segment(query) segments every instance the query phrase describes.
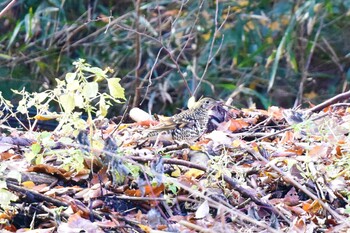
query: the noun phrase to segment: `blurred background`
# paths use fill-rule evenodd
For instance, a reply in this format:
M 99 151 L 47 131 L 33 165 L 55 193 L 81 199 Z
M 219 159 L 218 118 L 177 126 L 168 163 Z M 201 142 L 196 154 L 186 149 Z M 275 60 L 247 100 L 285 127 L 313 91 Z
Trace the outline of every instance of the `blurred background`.
M 156 113 L 169 114 L 184 106 L 191 95 L 198 97 L 207 96 L 225 100 L 229 97 L 233 97 L 233 104 L 238 107 L 256 106 L 258 108 L 266 108 L 272 105 L 288 108 L 300 105 L 308 107 L 349 89 L 350 68 L 350 0 L 321 0 L 317 1 L 295 0 L 256 1 L 240 0 L 235 1 L 171 0 L 148 1 L 142 0 L 16 0 L 1 0 L 0 8 L 0 90 L 6 99 L 16 98 L 11 89 L 39 92 L 50 88 L 56 84 L 55 79 L 64 79 L 65 73 L 73 70 L 72 62 L 81 57 L 93 66 L 113 69 L 113 75 L 120 78 L 130 104 Z M 114 114 L 119 114 L 123 109 L 116 109 Z

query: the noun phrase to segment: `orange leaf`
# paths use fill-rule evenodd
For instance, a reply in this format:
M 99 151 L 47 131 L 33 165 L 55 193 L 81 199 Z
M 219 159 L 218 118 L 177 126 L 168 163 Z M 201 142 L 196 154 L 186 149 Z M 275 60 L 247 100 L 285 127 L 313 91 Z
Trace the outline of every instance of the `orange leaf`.
M 129 189 L 124 191 L 125 195 L 130 196 L 137 197 L 141 197 L 142 195 L 141 191 L 139 189 L 135 190 L 133 190 Z
M 230 122 L 229 130 L 233 132 L 235 132 L 241 130 L 241 129 L 249 126 L 249 124 L 243 120 L 241 119 L 231 119 Z
M 342 151 L 342 148 L 346 142 L 343 140 L 342 140 L 338 141 L 338 142 L 335 149 L 336 149 L 336 154 L 339 159 L 343 154 Z
M 164 184 L 160 184 L 159 186 L 155 187 L 149 186 L 151 185 L 147 186 L 146 185 L 145 191 L 145 195 L 157 197 L 163 192 L 165 188 Z
M 169 10 L 165 11 L 163 15 L 166 16 L 176 16 L 178 14 L 179 10 L 177 9 L 172 9 L 174 10 Z
M 311 204 L 307 202 L 304 202 L 302 205 L 302 207 L 304 211 L 308 211 L 310 208 Z
M 293 142 L 294 134 L 294 132 L 290 131 L 286 131 L 283 135 L 280 142 L 282 144 L 287 144 L 291 142 Z
M 144 196 L 148 196 L 157 197 L 163 192 L 165 188 L 164 184 L 160 184 L 159 186 L 155 187 L 154 187 L 150 185 L 146 185 L 144 188 Z M 129 196 L 141 197 L 142 195 L 142 193 L 140 189 L 136 190 L 132 190 L 128 189 L 129 190 L 125 190 L 125 194 Z
M 14 154 L 10 152 L 6 151 L 7 152 L 0 153 L 0 160 L 3 161 L 3 160 L 16 159 L 20 158 L 20 156 L 16 154 Z
M 316 214 L 315 213 L 319 212 L 323 208 L 317 200 L 314 200 L 311 204 L 307 203 L 303 203 L 303 209 L 308 212 L 312 213 Z
M 324 145 L 318 145 L 314 146 L 309 152 L 308 150 L 308 156 L 318 158 L 326 157 L 328 152 L 328 147 Z
M 34 187 L 35 185 L 33 181 L 24 181 L 23 183 L 22 181 L 22 185 L 26 188 L 29 188 L 30 189 Z
M 286 150 L 286 152 L 290 152 L 300 156 L 301 155 L 304 153 L 304 149 L 302 147 L 294 146 L 295 147 Z
M 154 120 L 145 120 L 143 121 L 142 121 L 135 123 L 136 125 L 143 126 L 153 126 L 159 124 L 159 122 Z
M 329 112 L 331 110 L 331 106 L 328 106 L 326 107 L 321 111 L 325 112 Z

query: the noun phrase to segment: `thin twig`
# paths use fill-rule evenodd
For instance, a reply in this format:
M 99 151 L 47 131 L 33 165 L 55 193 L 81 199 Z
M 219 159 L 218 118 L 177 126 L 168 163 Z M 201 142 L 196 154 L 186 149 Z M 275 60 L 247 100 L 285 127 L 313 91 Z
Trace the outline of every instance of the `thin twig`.
M 6 12 L 7 11 L 16 3 L 16 0 L 12 0 L 0 13 L 0 19 Z
M 53 198 L 33 191 L 24 187 L 22 187 L 11 182 L 7 180 L 6 179 L 7 187 L 8 189 L 16 192 L 21 193 L 27 196 L 29 196 L 35 199 L 39 200 L 46 201 L 55 205 L 56 206 L 65 206 L 65 207 L 69 206 L 69 204 L 58 200 L 58 199 Z
M 341 221 L 345 223 L 346 219 L 337 213 L 337 212 L 330 208 L 330 206 L 321 200 L 302 185 L 293 178 L 293 176 L 284 172 L 261 155 L 261 154 L 250 148 L 247 148 L 247 151 L 256 158 L 264 162 L 283 177 L 285 181 L 291 184 L 295 187 L 299 189 L 307 195 L 314 200 L 315 200 L 336 219 Z M 350 226 L 350 222 L 346 225 Z
M 191 90 L 188 85 L 184 75 L 181 70 L 180 66 L 179 65 L 175 59 L 173 55 L 174 52 L 169 50 L 160 40 L 149 35 L 141 32 L 137 32 L 133 29 L 122 25 L 120 24 L 115 24 L 119 27 L 123 29 L 131 32 L 138 33 L 143 36 L 152 40 L 156 42 L 160 45 L 161 45 L 164 51 L 168 54 L 170 59 L 174 64 L 179 74 L 183 80 L 186 87 L 191 96 L 193 95 Z
M 154 64 L 151 69 L 148 75 L 148 84 L 146 88 L 146 91 L 142 100 L 140 104 L 142 104 L 145 99 L 152 84 L 152 76 L 154 69 L 155 68 L 160 55 L 162 50 L 163 50 L 163 46 L 162 48 L 160 48 L 157 54 L 156 59 L 155 58 Z M 140 87 L 139 85 L 138 89 L 141 89 L 143 84 L 143 82 L 141 82 Z
M 246 189 L 241 186 L 234 180 L 230 177 L 226 175 L 223 175 L 223 177 L 224 181 L 228 183 L 231 187 L 242 195 L 242 197 L 251 199 L 256 204 L 272 211 L 279 215 L 281 214 L 276 210 L 274 206 L 273 206 L 268 203 L 263 202 L 258 198 L 250 191 Z M 183 166 L 190 168 L 193 168 L 210 173 L 216 174 L 218 172 L 213 170 L 209 169 L 205 166 L 182 160 L 176 159 L 168 159 L 164 158 L 163 161 L 164 164 L 167 164 Z M 131 159 L 134 161 L 145 163 L 153 160 L 153 158 L 149 158 L 133 156 L 128 156 L 127 158 Z
M 321 18 L 321 21 L 315 36 L 314 41 L 312 44 L 311 50 L 304 68 L 303 67 L 301 82 L 300 80 L 298 94 L 294 104 L 294 108 L 295 107 L 301 104 L 303 97 L 304 89 L 304 85 L 308 75 L 309 65 L 310 67 L 312 57 L 316 46 L 316 41 L 317 43 L 322 27 L 323 29 L 323 18 Z
M 140 101 L 140 90 L 139 85 L 140 81 L 140 77 L 141 57 L 141 41 L 140 43 L 141 37 L 139 33 L 135 33 L 135 58 L 137 62 L 137 64 L 135 70 L 135 82 L 134 87 L 135 95 L 134 97 L 132 106 L 134 107 L 138 106 L 138 105 Z M 136 17 L 135 21 L 136 27 L 136 31 L 139 32 L 140 22 L 140 6 L 141 0 L 136 0 L 136 7 L 135 5 L 136 11 Z
M 329 106 L 340 101 L 343 101 L 350 98 L 350 91 L 348 91 L 340 94 L 329 99 L 320 104 L 313 107 L 307 110 L 307 112 L 312 113 L 320 112 L 320 111 Z M 294 129 L 293 125 L 282 130 L 270 134 L 264 135 L 266 136 L 261 137 L 247 143 L 250 144 L 259 141 L 260 141 L 263 139 L 275 136 L 287 131 Z M 324 117 L 328 115 L 328 113 L 325 113 L 311 119 L 311 121 L 315 121 Z M 298 124 L 303 124 L 303 122 L 302 122 Z M 254 136 L 253 133 L 252 136 Z
M 223 42 L 224 36 L 222 36 L 222 39 L 219 47 L 213 56 L 213 53 L 212 55 L 216 38 L 220 30 L 225 23 L 229 15 L 230 14 L 227 14 L 225 19 L 222 24 L 218 27 L 218 10 L 219 8 L 218 3 L 219 5 L 218 1 L 216 1 L 215 18 L 215 29 L 211 43 L 208 56 L 206 65 L 197 85 L 194 91 L 193 95 L 197 92 L 199 87 L 205 76 L 211 62 L 218 53 L 220 50 Z
M 338 102 L 343 101 L 350 98 L 350 91 L 349 91 L 342 93 L 335 96 L 325 101 L 324 102 L 309 109 L 308 110 L 308 111 L 313 112 L 318 112 L 327 107 L 333 104 Z

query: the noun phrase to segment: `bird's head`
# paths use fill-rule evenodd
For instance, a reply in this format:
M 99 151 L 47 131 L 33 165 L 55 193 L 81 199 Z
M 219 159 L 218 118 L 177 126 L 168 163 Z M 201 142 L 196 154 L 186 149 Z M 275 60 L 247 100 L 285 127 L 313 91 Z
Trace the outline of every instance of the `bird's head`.
M 194 108 L 210 109 L 211 108 L 217 104 L 219 103 L 215 100 L 211 98 L 207 97 L 206 97 L 204 98 L 203 98 L 199 100 L 195 103 Z

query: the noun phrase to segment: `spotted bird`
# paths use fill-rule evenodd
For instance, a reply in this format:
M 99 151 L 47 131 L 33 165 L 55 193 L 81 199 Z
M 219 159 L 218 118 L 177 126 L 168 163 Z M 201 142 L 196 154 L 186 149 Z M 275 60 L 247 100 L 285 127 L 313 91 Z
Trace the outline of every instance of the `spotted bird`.
M 146 133 L 146 137 L 152 137 L 164 132 L 171 134 L 172 138 L 177 141 L 191 142 L 196 140 L 207 131 L 208 122 L 210 117 L 209 114 L 209 110 L 213 107 L 219 102 L 211 98 L 206 97 L 197 101 L 192 107 L 177 114 L 169 118 L 157 125 L 147 129 Z

